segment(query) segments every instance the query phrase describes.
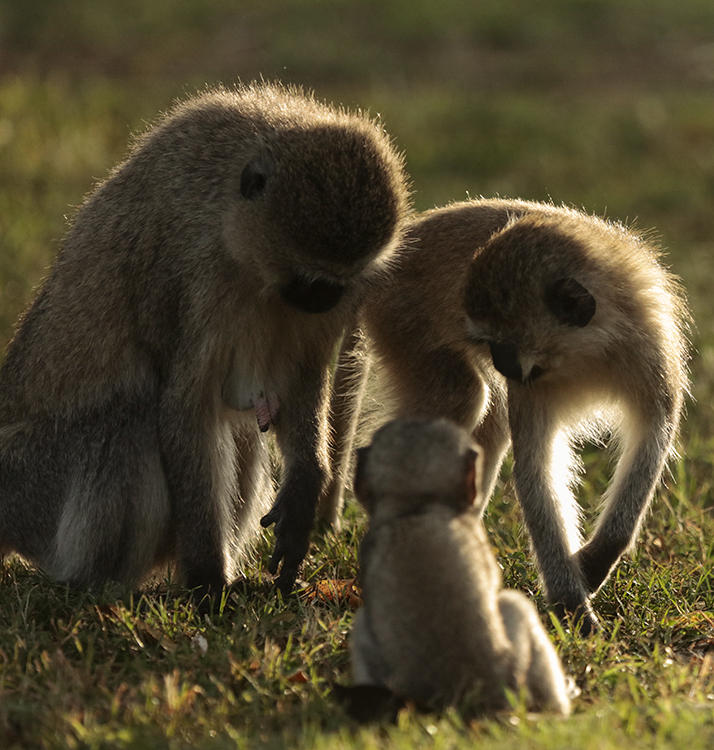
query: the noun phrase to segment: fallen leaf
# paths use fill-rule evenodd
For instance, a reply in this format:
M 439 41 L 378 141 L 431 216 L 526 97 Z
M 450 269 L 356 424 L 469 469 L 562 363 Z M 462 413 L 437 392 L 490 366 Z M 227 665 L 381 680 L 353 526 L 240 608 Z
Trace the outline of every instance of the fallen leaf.
M 326 579 L 318 582 L 307 590 L 306 597 L 310 602 L 345 603 L 352 609 L 357 609 L 362 605 L 361 590 L 355 578 L 351 579 Z

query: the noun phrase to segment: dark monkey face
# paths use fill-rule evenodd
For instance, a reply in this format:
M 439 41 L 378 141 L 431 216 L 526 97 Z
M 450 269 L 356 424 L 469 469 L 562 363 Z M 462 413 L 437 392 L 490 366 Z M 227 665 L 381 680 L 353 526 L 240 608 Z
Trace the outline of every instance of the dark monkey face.
M 494 368 L 512 382 L 531 383 L 550 371 L 554 373 L 568 361 L 573 362 L 586 352 L 588 335 L 577 332 L 588 327 L 598 311 L 595 296 L 575 276 L 576 272 L 586 282 L 589 272 L 587 246 L 578 225 L 574 229 L 566 222 L 541 216 L 525 216 L 493 235 L 476 254 L 470 266 L 464 296 L 464 303 L 470 335 L 475 342 L 488 346 Z
M 321 279 L 310 280 L 297 274 L 280 290 L 281 297 L 292 306 L 309 313 L 323 313 L 332 310 L 340 301 L 347 285 Z
M 292 306 L 304 312 L 317 314 L 331 311 L 340 303 L 347 288 L 347 283 L 321 278 L 317 278 L 295 271 L 279 290 L 280 297 Z M 240 192 L 243 199 L 253 202 L 258 201 L 266 196 L 272 183 L 275 179 L 275 169 L 270 157 L 262 155 L 249 162 L 243 169 L 240 182 Z M 348 231 L 338 242 L 316 244 L 330 244 L 334 247 L 351 248 L 351 235 Z M 326 261 L 342 262 L 342 254 L 333 251 L 334 257 L 322 258 L 323 265 Z M 310 220 L 314 219 L 313 210 L 307 219 L 301 214 L 299 218 L 307 224 L 302 233 L 311 228 Z M 339 231 L 345 227 L 335 227 L 335 235 L 344 234 Z M 344 252 L 349 257 L 350 251 Z M 317 225 L 324 222 L 316 221 Z
M 526 302 L 527 310 L 518 307 L 515 314 L 493 327 L 486 325 L 484 332 L 474 334 L 474 340 L 488 344 L 494 368 L 506 378 L 523 383 L 531 383 L 541 377 L 548 368 L 542 364 L 549 359 L 544 355 L 545 349 L 544 342 L 561 337 L 558 327 L 573 328 L 583 328 L 589 324 L 596 312 L 596 301 L 589 291 L 572 277 L 565 277 L 546 285 L 543 295 L 547 316 L 539 318 L 537 312 L 538 304 L 532 301 Z M 528 320 L 532 324 L 540 322 L 541 329 L 531 337 L 536 341 L 541 341 L 542 347 L 530 350 L 530 366 L 523 367 L 523 352 L 516 342 L 522 340 L 524 329 L 528 329 Z M 482 331 L 483 323 L 476 325 L 472 318 L 472 331 Z M 541 359 L 541 365 L 535 364 L 534 359 Z M 472 315 L 475 310 L 471 304 Z M 555 329 L 552 323 L 558 323 Z M 501 300 L 506 298 L 502 293 Z

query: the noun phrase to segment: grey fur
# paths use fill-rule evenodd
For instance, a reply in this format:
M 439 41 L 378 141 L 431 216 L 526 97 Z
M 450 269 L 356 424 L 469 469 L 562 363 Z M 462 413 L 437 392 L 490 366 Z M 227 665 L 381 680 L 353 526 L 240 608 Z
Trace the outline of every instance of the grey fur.
M 282 560 L 280 586 L 290 589 L 308 545 L 317 496 L 329 477 L 326 419 L 329 365 L 336 345 L 367 291 L 378 281 L 399 238 L 407 200 L 402 160 L 377 122 L 334 108 L 296 90 L 266 84 L 211 91 L 179 104 L 138 140 L 127 159 L 89 195 L 75 218 L 53 268 L 20 323 L 0 373 L 0 554 L 18 552 L 59 579 L 82 585 L 112 580 L 135 587 L 159 564 L 175 559 L 180 579 L 201 594 L 218 589 L 235 574 L 273 496 L 266 445 L 259 432 L 273 425 L 284 462 L 284 479 L 273 508 L 261 523 L 276 523 L 276 552 L 270 566 L 274 573 Z
M 354 491 L 369 511 L 369 528 L 362 545 L 360 574 L 365 604 L 356 616 L 351 642 L 354 684 L 384 686 L 400 697 L 434 709 L 454 705 L 468 709 L 504 707 L 507 689 L 519 694 L 524 688 L 531 706 L 567 714 L 570 709 L 569 689 L 556 654 L 532 604 L 521 593 L 501 590 L 500 572 L 481 521 L 483 498 L 477 491 L 477 449 L 466 432 L 445 420 L 401 420 L 391 422 L 377 432 L 372 444 L 360 454 Z

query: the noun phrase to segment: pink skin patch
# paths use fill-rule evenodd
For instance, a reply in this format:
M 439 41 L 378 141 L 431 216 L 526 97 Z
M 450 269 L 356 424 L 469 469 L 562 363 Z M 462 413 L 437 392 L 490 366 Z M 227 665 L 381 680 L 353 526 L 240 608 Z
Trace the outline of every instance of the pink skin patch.
M 267 397 L 262 391 L 255 401 L 254 407 L 259 427 L 262 432 L 266 432 L 269 428 L 271 424 L 277 424 L 279 415 L 279 403 L 277 395 L 273 392 L 268 393 Z

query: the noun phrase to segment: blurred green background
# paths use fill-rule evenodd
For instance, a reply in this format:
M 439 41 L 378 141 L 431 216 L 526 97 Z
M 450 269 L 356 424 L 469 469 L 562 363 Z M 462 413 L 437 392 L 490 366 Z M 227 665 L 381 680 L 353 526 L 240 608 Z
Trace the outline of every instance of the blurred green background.
M 714 438 L 714 0 L 10 0 L 0 0 L 0 352 L 59 247 L 66 225 L 87 192 L 125 155 L 132 133 L 144 128 L 174 101 L 210 84 L 273 78 L 314 89 L 320 98 L 378 113 L 406 156 L 419 210 L 472 196 L 511 196 L 569 204 L 634 225 L 658 238 L 668 254 L 666 262 L 685 280 L 694 313 L 693 394 L 680 446 L 686 459 L 674 466 L 632 557 L 623 561 L 595 603 L 608 626 L 601 636 L 586 640 L 557 632 L 560 653 L 583 692 L 570 722 L 533 722 L 525 716 L 461 728 L 460 722 L 402 726 L 402 735 L 382 728 L 354 739 L 326 691 L 330 681 L 348 679 L 346 638 L 352 616 L 345 606 L 284 602 L 270 593 L 242 603 L 244 615 L 203 619 L 188 606 L 154 599 L 126 607 L 109 592 L 106 600 L 82 599 L 16 563 L 5 566 L 0 594 L 0 747 L 290 748 L 381 747 L 597 748 L 712 747 L 712 714 Z M 492 503 L 487 522 L 508 582 L 533 594 L 536 576 L 509 488 Z M 352 577 L 363 522 L 351 504 L 344 534 L 315 544 L 306 564 L 308 580 Z M 591 456 L 581 494 L 585 508 L 593 508 L 607 480 L 606 458 Z M 197 633 L 206 634 L 207 655 L 194 646 Z M 259 575 L 271 547 L 268 540 L 255 567 Z
M 0 0 L 0 345 L 8 340 L 13 324 L 57 250 L 67 220 L 94 182 L 125 154 L 131 132 L 141 129 L 174 100 L 208 84 L 273 78 L 314 89 L 320 98 L 378 113 L 406 155 L 419 210 L 470 196 L 513 196 L 571 204 L 654 231 L 669 254 L 667 262 L 685 279 L 695 313 L 693 376 L 697 405 L 690 407 L 689 430 L 704 437 L 712 434 L 714 377 L 711 292 L 714 283 L 714 4 L 709 0 L 438 0 L 302 0 Z

